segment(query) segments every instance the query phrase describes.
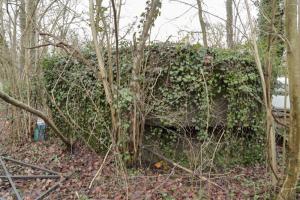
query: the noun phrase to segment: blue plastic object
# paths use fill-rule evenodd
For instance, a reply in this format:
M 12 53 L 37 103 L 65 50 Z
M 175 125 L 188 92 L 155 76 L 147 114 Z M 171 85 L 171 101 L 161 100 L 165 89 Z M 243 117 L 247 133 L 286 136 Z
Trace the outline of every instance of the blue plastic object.
M 39 131 L 37 127 L 35 127 L 34 132 L 34 140 L 35 142 L 39 140 Z
M 35 129 L 34 130 L 34 141 L 44 141 L 46 138 L 46 126 L 45 122 L 41 119 L 38 119 L 36 125 Z

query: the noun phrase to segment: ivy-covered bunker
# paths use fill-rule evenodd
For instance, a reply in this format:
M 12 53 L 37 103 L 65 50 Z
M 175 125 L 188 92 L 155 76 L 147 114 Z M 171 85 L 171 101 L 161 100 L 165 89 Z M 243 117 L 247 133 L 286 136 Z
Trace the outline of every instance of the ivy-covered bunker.
M 238 127 L 238 129 L 249 128 L 255 132 L 261 132 L 263 113 L 261 103 L 261 90 L 259 78 L 253 57 L 248 53 L 241 50 L 204 49 L 197 45 L 167 44 L 152 44 L 145 50 L 145 60 L 144 73 L 142 77 L 144 84 L 146 100 L 145 104 L 146 110 L 146 119 L 148 124 L 153 125 L 178 127 L 193 126 L 200 135 L 207 127 L 207 120 L 210 126 L 221 126 L 229 130 Z M 91 69 L 76 59 L 66 56 L 51 56 L 43 61 L 45 85 L 50 97 L 48 102 L 51 109 L 54 120 L 64 132 L 75 137 L 84 138 L 86 142 L 97 148 L 107 143 L 110 124 L 110 116 L 101 82 L 97 78 L 96 56 L 92 51 L 84 50 L 84 56 L 94 63 L 95 68 Z M 119 89 L 119 100 L 117 104 L 120 109 L 128 109 L 127 105 L 132 99 L 128 83 L 128 78 L 131 74 L 132 55 L 129 48 L 121 48 L 120 53 L 121 85 Z

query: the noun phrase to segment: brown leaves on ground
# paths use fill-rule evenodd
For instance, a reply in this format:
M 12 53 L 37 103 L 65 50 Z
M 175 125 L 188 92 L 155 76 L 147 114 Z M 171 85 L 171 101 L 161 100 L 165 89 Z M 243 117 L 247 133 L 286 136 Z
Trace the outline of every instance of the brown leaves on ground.
M 77 151 L 73 154 L 67 152 L 61 143 L 56 140 L 52 140 L 40 143 L 28 142 L 21 145 L 4 145 L 7 143 L 0 137 L 0 153 L 8 155 L 18 160 L 41 166 L 63 174 L 70 177 L 66 180 L 53 192 L 45 199 L 60 199 L 78 199 L 82 200 L 93 199 L 114 199 L 119 200 L 123 199 L 138 200 L 147 199 L 151 200 L 194 199 L 248 199 L 259 198 L 264 199 L 268 192 L 268 177 L 264 167 L 235 168 L 229 172 L 221 174 L 211 174 L 210 177 L 212 181 L 223 187 L 225 192 L 196 178 L 184 173 L 177 169 L 167 165 L 162 161 L 155 163 L 152 167 L 145 169 L 128 169 L 126 173 L 127 175 L 116 167 L 114 158 L 111 156 L 107 159 L 101 174 L 95 180 L 90 190 L 89 185 L 94 176 L 101 165 L 104 157 L 91 151 L 82 145 L 78 145 Z M 30 200 L 36 198 L 41 192 L 45 191 L 55 184 L 55 180 L 39 179 L 37 180 L 15 181 L 17 187 L 26 200 Z M 10 186 L 7 181 L 0 180 L 0 196 L 8 200 L 13 199 L 13 195 Z M 17 175 L 32 174 L 40 174 L 33 169 L 19 169 L 12 166 L 11 169 L 15 173 L 24 173 Z M 203 175 L 208 177 L 208 173 Z

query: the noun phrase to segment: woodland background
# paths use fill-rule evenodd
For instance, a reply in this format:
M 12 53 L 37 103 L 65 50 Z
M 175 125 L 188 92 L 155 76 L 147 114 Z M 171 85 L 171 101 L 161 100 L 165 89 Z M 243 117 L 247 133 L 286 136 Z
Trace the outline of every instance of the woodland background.
M 37 163 L 54 167 L 62 162 L 59 172 L 63 173 L 77 169 L 80 185 L 75 187 L 72 180 L 62 194 L 71 199 L 119 199 L 169 199 L 262 198 L 297 199 L 297 183 L 299 172 L 300 140 L 298 115 L 300 111 L 299 96 L 297 89 L 300 84 L 299 0 L 250 1 L 246 0 L 227 0 L 218 2 L 226 9 L 226 19 L 206 10 L 206 0 L 185 1 L 177 0 L 148 0 L 136 19 L 124 26 L 123 14 L 130 3 L 120 0 L 90 0 L 84 3 L 74 0 L 0 0 L 0 63 L 1 133 L 2 151 L 24 160 L 22 146 L 26 146 L 27 158 L 32 163 L 32 152 L 37 152 L 37 158 L 47 154 L 43 162 Z M 200 29 L 196 31 L 181 29 L 175 38 L 171 36 L 164 41 L 153 38 L 152 31 L 168 4 L 177 4 L 189 8 L 175 18 L 184 18 L 186 13 L 195 10 Z M 49 136 L 46 142 L 34 143 L 31 136 L 38 116 L 47 123 Z M 120 182 L 112 187 L 120 188 L 119 196 L 108 188 L 108 181 L 98 180 L 104 168 L 112 168 L 114 172 L 104 172 Z M 132 190 L 136 186 L 130 180 L 137 174 L 144 177 L 145 189 Z M 277 109 L 272 103 L 272 98 L 280 93 L 284 98 L 284 109 Z M 188 197 L 180 196 L 172 186 L 178 184 L 171 181 L 179 181 Z M 245 172 L 251 177 L 231 180 L 232 172 L 238 177 Z M 152 181 L 147 178 L 166 176 L 162 183 L 158 180 Z M 34 187 L 35 183 L 30 186 L 20 183 L 20 188 Z M 92 166 L 83 167 L 77 163 L 88 163 Z M 278 82 L 278 77 L 284 77 L 284 84 Z M 70 159 L 75 162 L 74 167 L 70 169 Z M 289 98 L 291 107 L 287 108 Z M 217 22 L 210 22 L 211 17 Z M 4 195 L 11 195 L 5 190 Z M 66 160 L 63 155 L 71 157 Z

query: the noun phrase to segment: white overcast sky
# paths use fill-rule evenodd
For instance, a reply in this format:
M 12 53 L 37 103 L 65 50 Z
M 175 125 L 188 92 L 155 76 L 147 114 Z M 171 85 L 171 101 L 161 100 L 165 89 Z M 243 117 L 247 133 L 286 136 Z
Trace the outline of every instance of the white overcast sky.
M 170 36 L 172 36 L 174 40 L 177 37 L 181 37 L 177 34 L 180 30 L 195 31 L 199 31 L 200 29 L 198 14 L 196 9 L 186 5 L 177 2 L 173 2 L 168 0 L 163 0 L 162 3 L 161 15 L 155 23 L 155 26 L 153 30 L 152 39 L 156 39 L 165 40 Z M 216 14 L 225 19 L 226 14 L 225 9 L 225 4 L 223 0 L 207 0 L 204 5 L 204 9 L 215 14 Z M 142 11 L 146 1 L 140 0 L 127 0 L 128 5 L 127 7 L 131 14 Z M 184 0 L 187 2 L 192 4 L 196 4 L 196 0 Z M 211 17 L 205 14 L 205 17 L 211 22 Z M 216 19 L 212 19 L 215 21 L 216 23 Z
M 161 16 L 159 16 L 155 23 L 155 26 L 152 31 L 151 38 L 153 40 L 157 40 L 164 41 L 171 36 L 171 40 L 175 41 L 178 40 L 184 36 L 177 33 L 181 30 L 192 31 L 200 32 L 200 28 L 197 10 L 194 8 L 190 8 L 190 6 L 186 5 L 170 0 L 162 0 Z M 135 20 L 143 12 L 145 8 L 145 4 L 146 0 L 126 0 L 124 5 L 122 9 L 121 18 L 121 28 L 127 26 Z M 221 18 L 226 19 L 225 0 L 204 0 L 204 4 L 203 9 L 220 17 Z M 219 19 L 208 14 L 204 13 L 205 18 L 208 23 L 226 23 Z M 239 11 L 244 24 L 247 20 L 243 4 L 244 0 L 236 0 L 237 3 L 240 2 L 240 6 Z M 196 5 L 196 0 L 180 0 L 190 4 Z M 82 1 L 83 8 L 87 11 L 88 9 L 88 1 Z M 252 17 L 256 17 L 257 12 L 252 5 Z M 126 39 L 131 39 L 132 35 L 131 33 Z
M 155 26 L 152 32 L 152 39 L 165 40 L 170 36 L 175 40 L 179 39 L 183 36 L 178 34 L 179 30 L 195 31 L 199 31 L 200 27 L 198 15 L 196 8 L 190 8 L 190 6 L 168 0 L 162 0 L 162 4 L 161 15 L 155 23 Z M 126 4 L 123 9 L 122 15 L 123 25 L 133 20 L 135 16 L 139 16 L 144 9 L 146 0 L 126 0 Z M 204 4 L 203 9 L 226 20 L 225 0 L 204 0 Z M 205 17 L 208 23 L 225 23 L 225 22 L 210 15 L 205 13 Z M 240 7 L 241 17 L 245 24 L 247 18 L 245 12 L 243 4 L 244 0 L 240 0 Z M 196 5 L 196 0 L 181 0 L 188 3 Z M 254 18 L 256 15 L 257 13 L 254 8 L 252 12 Z M 239 3 L 239 0 L 235 1 Z

